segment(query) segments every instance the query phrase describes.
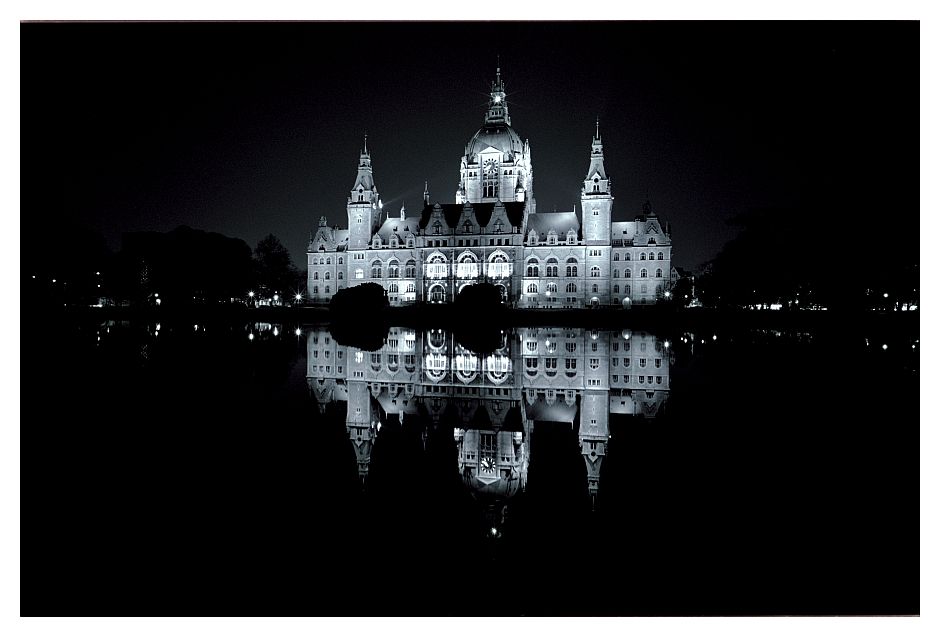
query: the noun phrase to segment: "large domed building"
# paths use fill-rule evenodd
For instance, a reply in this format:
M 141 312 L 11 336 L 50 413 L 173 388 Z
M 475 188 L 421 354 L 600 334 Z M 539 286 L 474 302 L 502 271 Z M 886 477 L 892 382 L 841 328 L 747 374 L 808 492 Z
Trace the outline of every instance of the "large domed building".
M 382 284 L 392 305 L 451 302 L 464 286 L 483 281 L 495 284 L 502 292 L 505 301 L 520 307 L 570 308 L 605 305 L 625 306 L 654 303 L 670 289 L 673 279 L 670 231 L 647 202 L 642 213 L 630 221 L 612 222 L 613 198 L 598 127 L 592 140 L 587 173 L 583 182 L 580 211 L 537 212 L 531 146 L 512 128 L 503 80 L 498 68 L 483 124 L 471 138 L 461 159 L 454 203 L 432 203 L 426 187 L 422 212 L 409 217 L 404 211 L 385 219 L 367 145 L 363 145 L 354 182 L 347 201 L 347 228 L 329 227 L 324 216 L 308 244 L 308 300 L 326 304 L 337 290 L 367 282 Z

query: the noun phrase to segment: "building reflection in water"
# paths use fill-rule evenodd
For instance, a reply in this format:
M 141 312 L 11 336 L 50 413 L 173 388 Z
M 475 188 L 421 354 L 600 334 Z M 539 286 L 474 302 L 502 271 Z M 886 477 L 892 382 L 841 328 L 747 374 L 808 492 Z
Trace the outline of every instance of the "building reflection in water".
M 529 328 L 503 331 L 494 351 L 483 355 L 471 351 L 446 330 L 436 329 L 422 332 L 407 328 L 391 328 L 383 346 L 376 352 L 338 344 L 326 327 L 314 327 L 307 331 L 307 381 L 322 411 L 333 402 L 346 402 L 346 428 L 356 454 L 360 479 L 365 484 L 369 473 L 370 457 L 383 422 L 408 418 L 420 422 L 425 440 L 427 431 L 452 430 L 457 450 L 456 470 L 473 493 L 497 503 L 525 491 L 533 433 L 552 423 L 566 425 L 577 437 L 586 470 L 587 492 L 595 503 L 610 433 L 611 413 L 653 419 L 663 407 L 670 389 L 670 344 L 647 332 L 588 330 L 581 328 Z M 492 533 L 498 534 L 499 513 L 493 513 Z

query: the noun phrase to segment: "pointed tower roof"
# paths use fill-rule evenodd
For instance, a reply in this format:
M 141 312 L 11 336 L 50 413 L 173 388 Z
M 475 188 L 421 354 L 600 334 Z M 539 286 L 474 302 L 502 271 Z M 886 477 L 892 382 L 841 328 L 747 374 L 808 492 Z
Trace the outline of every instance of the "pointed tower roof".
M 360 187 L 366 190 L 373 190 L 375 186 L 374 183 L 371 164 L 371 158 L 367 148 L 367 134 L 365 134 L 363 148 L 360 154 L 357 176 L 352 189 L 357 191 Z
M 596 174 L 603 180 L 607 179 L 603 159 L 603 147 L 599 130 L 599 117 L 596 121 L 596 130 L 595 135 L 592 141 L 591 154 L 591 160 L 587 175 L 587 179 L 593 179 Z

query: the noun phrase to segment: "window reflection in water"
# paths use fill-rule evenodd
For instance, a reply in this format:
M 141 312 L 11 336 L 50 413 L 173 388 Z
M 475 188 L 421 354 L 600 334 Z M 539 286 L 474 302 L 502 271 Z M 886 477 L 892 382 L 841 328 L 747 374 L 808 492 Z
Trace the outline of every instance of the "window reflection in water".
M 670 387 L 670 344 L 648 332 L 586 330 L 581 328 L 526 328 L 503 332 L 495 350 L 482 354 L 469 350 L 448 330 L 436 329 L 420 332 L 407 328 L 391 328 L 381 349 L 371 352 L 338 344 L 325 327 L 311 328 L 307 334 L 307 382 L 321 409 L 334 402 L 346 402 L 346 428 L 356 454 L 360 479 L 366 485 L 372 451 L 384 422 L 414 423 L 424 431 L 452 431 L 457 454 L 454 467 L 466 487 L 478 498 L 508 499 L 526 490 L 531 442 L 541 427 L 562 425 L 577 435 L 577 442 L 585 467 L 587 492 L 594 503 L 600 486 L 600 472 L 610 436 L 611 414 L 655 419 L 666 401 Z M 499 515 L 487 529 L 498 535 Z M 336 362 L 328 368 L 322 364 L 324 359 Z

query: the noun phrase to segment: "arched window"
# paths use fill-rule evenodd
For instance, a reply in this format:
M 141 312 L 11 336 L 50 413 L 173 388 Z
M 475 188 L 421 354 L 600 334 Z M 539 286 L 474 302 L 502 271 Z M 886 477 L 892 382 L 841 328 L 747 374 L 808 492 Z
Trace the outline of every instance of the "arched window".
M 314 271 L 313 278 L 314 280 L 318 280 L 319 278 L 319 272 Z
M 628 296 L 631 294 L 631 286 L 629 285 L 625 285 L 624 288 L 624 294 Z
M 534 257 L 527 260 L 526 271 L 526 277 L 539 277 L 539 267 L 538 260 Z
M 655 272 L 655 277 L 660 278 L 662 277 L 662 270 L 663 269 L 657 268 Z
M 313 286 L 312 291 L 313 294 L 318 294 L 318 286 Z
M 471 253 L 465 253 L 459 257 L 457 268 L 457 275 L 459 278 L 470 279 L 478 277 L 478 268 L 476 256 Z
M 330 287 L 328 284 L 325 288 L 325 294 L 330 294 Z
M 546 266 L 546 277 L 558 277 L 558 264 L 557 260 L 553 257 L 548 259 Z
M 342 271 L 339 271 L 337 274 L 337 278 L 341 281 L 344 277 L 344 275 Z
M 411 259 L 406 262 L 405 271 L 405 278 L 414 278 L 416 275 L 416 264 L 415 260 Z
M 657 256 L 657 259 L 660 260 L 664 260 L 664 254 L 663 252 L 659 252 Z
M 327 257 L 326 259 L 326 263 L 327 265 L 331 265 L 332 263 L 332 259 L 331 257 Z
M 324 277 L 325 280 L 330 280 L 330 272 L 325 272 Z
M 644 260 L 646 260 L 646 254 L 642 252 L 641 252 L 639 256 L 641 261 Z
M 592 267 L 591 266 L 590 275 L 590 276 L 596 278 L 596 277 L 600 277 L 600 268 L 596 266 Z
M 495 252 L 490 257 L 488 266 L 489 276 L 493 278 L 502 278 L 511 276 L 511 265 L 508 261 L 508 259 L 502 252 Z
M 472 232 L 473 228 L 473 226 L 470 220 L 469 219 L 464 222 L 464 232 L 468 234 Z
M 632 278 L 632 272 L 630 268 L 624 270 L 624 278 Z
M 619 290 L 619 285 L 614 285 L 613 288 L 613 292 L 615 293 L 619 293 L 620 289 Z
M 438 253 L 430 257 L 427 264 L 427 275 L 431 278 L 443 278 L 447 276 L 447 265 L 443 256 Z
M 627 261 L 631 261 L 631 255 L 628 251 L 626 254 L 625 252 L 625 260 Z
M 578 263 L 576 258 L 571 257 L 566 260 L 566 276 L 570 277 L 574 277 L 578 276 Z
M 571 282 L 567 284 L 566 288 L 566 292 L 569 293 L 573 293 L 577 292 L 577 286 L 575 283 Z
M 567 234 L 567 243 L 570 245 L 574 245 L 576 242 L 577 238 L 576 234 L 574 230 L 570 230 Z
M 343 257 L 338 257 L 337 263 L 340 265 L 343 265 L 344 261 Z
M 538 292 L 538 287 L 536 283 L 529 283 L 527 287 L 527 293 L 532 294 L 537 294 Z
M 374 260 L 371 265 L 371 278 L 381 278 L 382 274 L 382 263 L 378 260 Z
M 597 284 L 593 284 L 592 287 L 592 293 L 597 293 L 598 291 L 598 286 Z
M 528 241 L 529 245 L 536 245 L 538 241 L 538 234 L 534 231 L 536 230 L 531 230 L 528 236 Z
M 437 235 L 441 234 L 441 230 L 442 226 L 440 222 L 436 220 L 432 227 L 433 231 L 433 234 Z
M 416 287 L 414 283 L 408 283 L 406 288 L 406 292 L 408 293 L 412 293 L 416 292 Z
M 643 268 L 640 272 L 640 278 L 646 278 L 648 277 L 648 273 L 647 269 Z
M 548 233 L 548 245 L 555 245 L 557 240 L 557 233 L 553 230 Z
M 444 298 L 444 289 L 442 285 L 438 284 L 431 287 L 429 291 L 429 298 L 431 302 L 443 302 Z
M 620 259 L 620 254 L 618 253 L 614 253 L 613 261 L 619 261 Z
M 381 238 L 377 235 L 375 235 L 373 239 L 373 248 L 380 248 L 382 243 Z
M 613 272 L 612 276 L 615 278 L 619 278 L 619 269 L 614 269 Z
M 414 248 L 415 246 L 415 240 L 413 235 L 409 235 L 406 240 L 406 246 L 409 248 Z
M 549 282 L 546 287 L 546 291 L 551 294 L 553 294 L 557 293 L 557 284 L 552 282 Z
M 398 284 L 396 283 L 391 283 L 388 290 L 390 294 L 397 294 L 399 291 Z
M 393 234 L 390 238 L 389 241 L 390 247 L 394 248 L 398 248 L 399 243 L 397 235 Z
M 649 255 L 649 260 L 654 260 L 655 258 L 655 254 L 652 252 L 650 252 Z
M 391 260 L 388 266 L 388 278 L 399 278 L 399 264 L 397 260 Z

